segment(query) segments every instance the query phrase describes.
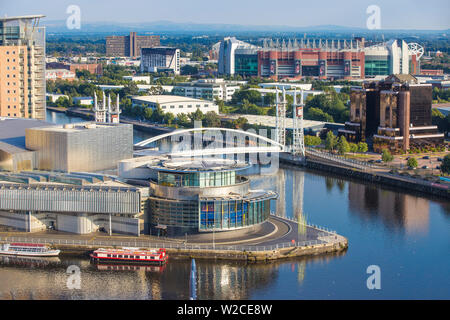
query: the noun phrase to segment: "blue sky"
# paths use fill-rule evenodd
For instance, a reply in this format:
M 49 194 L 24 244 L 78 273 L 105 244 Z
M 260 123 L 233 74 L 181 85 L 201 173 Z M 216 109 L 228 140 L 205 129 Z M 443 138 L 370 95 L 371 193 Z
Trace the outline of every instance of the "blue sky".
M 450 29 L 450 0 L 319 0 L 315 1 L 291 0 L 170 0 L 163 1 L 159 0 L 51 0 L 0 0 L 0 16 L 8 15 L 41 14 L 46 15 L 48 20 L 63 20 L 67 19 L 66 8 L 72 4 L 80 6 L 82 22 L 96 22 L 100 21 L 117 22 L 148 22 L 164 20 L 176 22 L 211 23 L 218 23 L 252 25 L 285 25 L 302 27 L 320 25 L 337 25 L 353 27 L 366 27 L 367 14 L 365 9 L 370 5 L 379 5 L 381 12 L 381 29 Z

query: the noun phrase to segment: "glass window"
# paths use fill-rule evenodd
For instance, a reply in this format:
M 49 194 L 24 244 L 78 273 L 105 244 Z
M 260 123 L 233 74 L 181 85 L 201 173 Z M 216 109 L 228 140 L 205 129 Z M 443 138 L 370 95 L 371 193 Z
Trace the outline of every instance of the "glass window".
M 223 204 L 222 223 L 222 227 L 225 228 L 229 228 L 229 203 L 228 201 L 224 201 Z

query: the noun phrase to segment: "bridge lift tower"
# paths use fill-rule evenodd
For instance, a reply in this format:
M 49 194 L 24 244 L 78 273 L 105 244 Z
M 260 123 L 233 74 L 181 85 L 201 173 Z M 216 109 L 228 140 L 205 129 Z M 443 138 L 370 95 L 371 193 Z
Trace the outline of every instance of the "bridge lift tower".
M 278 91 L 278 87 L 276 90 L 276 137 L 275 141 L 279 143 L 285 147 L 286 145 L 286 110 L 287 104 L 285 90 L 283 87 L 282 94 L 282 98 L 281 102 L 279 96 Z
M 294 156 L 299 156 L 304 158 L 305 156 L 304 134 L 303 117 L 304 104 L 303 95 L 303 88 L 301 91 L 300 105 L 297 105 L 297 93 L 295 88 L 294 93 L 293 118 L 293 139 L 292 152 Z

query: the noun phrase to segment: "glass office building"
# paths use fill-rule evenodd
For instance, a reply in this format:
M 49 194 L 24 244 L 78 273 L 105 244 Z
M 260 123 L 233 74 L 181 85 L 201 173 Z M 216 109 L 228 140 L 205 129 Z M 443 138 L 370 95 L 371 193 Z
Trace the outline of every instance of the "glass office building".
M 201 161 L 184 160 L 180 161 L 169 160 L 163 161 L 148 167 L 154 172 L 153 179 L 150 179 L 150 189 L 149 220 L 152 229 L 166 229 L 170 235 L 177 235 L 188 233 L 234 230 L 253 226 L 266 221 L 270 213 L 270 201 L 277 198 L 277 194 L 271 191 L 259 190 L 254 191 L 249 189 L 250 181 L 245 177 L 237 173 L 250 167 L 247 163 L 223 159 L 205 160 Z

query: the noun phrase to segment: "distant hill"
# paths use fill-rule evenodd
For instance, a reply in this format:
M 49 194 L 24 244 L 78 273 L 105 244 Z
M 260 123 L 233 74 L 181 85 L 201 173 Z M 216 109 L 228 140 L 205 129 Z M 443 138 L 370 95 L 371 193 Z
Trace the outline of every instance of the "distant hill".
M 168 21 L 159 21 L 140 23 L 91 22 L 83 23 L 80 29 L 71 30 L 67 28 L 65 20 L 58 20 L 48 21 L 42 20 L 40 24 L 47 27 L 47 33 L 69 33 L 73 34 L 102 33 L 116 34 L 125 33 L 132 31 L 143 33 L 196 33 L 200 32 L 205 34 L 216 33 L 223 34 L 233 32 L 241 33 L 246 32 L 323 32 L 355 33 L 359 34 L 364 33 L 406 33 L 410 34 L 419 33 L 449 33 L 450 29 L 444 30 L 376 30 L 372 31 L 365 28 L 350 27 L 333 25 L 323 25 L 302 27 L 288 26 L 248 25 L 224 24 L 209 24 L 187 23 L 180 23 Z

